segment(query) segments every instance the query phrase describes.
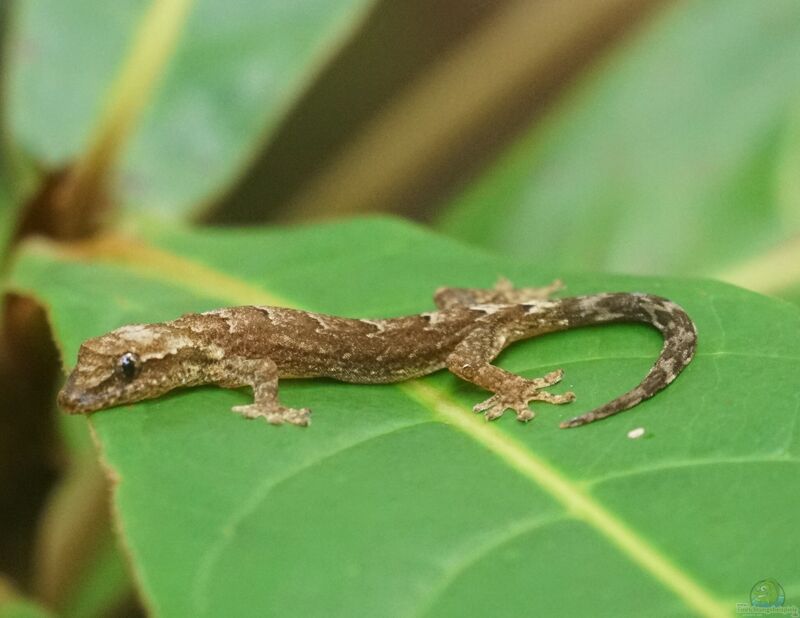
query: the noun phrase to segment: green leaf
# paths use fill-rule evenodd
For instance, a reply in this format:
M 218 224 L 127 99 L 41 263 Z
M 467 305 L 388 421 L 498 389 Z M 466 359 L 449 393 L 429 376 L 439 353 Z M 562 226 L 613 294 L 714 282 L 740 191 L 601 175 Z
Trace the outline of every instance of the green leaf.
M 20 595 L 8 581 L 0 577 L 0 618 L 49 618 L 53 615 L 48 610 L 32 601 Z
M 55 0 L 33 0 L 14 3 L 8 25 L 8 50 L 6 61 L 7 110 L 9 131 L 14 142 L 45 166 L 60 167 L 78 155 L 85 146 L 110 84 L 123 60 L 133 32 L 150 3 L 145 0 L 118 0 L 112 3 L 95 0 L 76 0 L 66 3 Z
M 131 592 L 132 588 L 122 552 L 118 548 L 114 539 L 109 530 L 98 531 L 103 537 L 89 567 L 79 582 L 71 589 L 72 593 L 59 614 L 66 618 L 79 618 L 87 616 L 100 616 L 108 614 L 110 610 L 120 605 Z
M 11 600 L 7 601 L 0 601 L 0 618 L 49 618 L 53 616 L 48 610 L 31 602 L 23 600 Z
M 500 357 L 502 367 L 532 377 L 562 366 L 567 372 L 564 386 L 579 396 L 571 406 L 537 406 L 538 418 L 524 426 L 509 416 L 490 424 L 469 409 L 486 394 L 444 372 L 402 385 L 354 385 L 325 380 L 284 380 L 280 389 L 286 404 L 313 408 L 313 425 L 306 430 L 245 421 L 228 410 L 250 398 L 248 392 L 204 387 L 92 415 L 91 422 L 116 482 L 115 508 L 145 604 L 158 615 L 450 616 L 479 615 L 730 615 L 758 580 L 774 576 L 793 599 L 800 591 L 793 540 L 800 497 L 797 485 L 797 377 L 800 366 L 800 312 L 791 305 L 709 281 L 562 274 L 572 293 L 633 289 L 664 295 L 683 305 L 697 323 L 700 335 L 698 356 L 673 385 L 636 409 L 581 429 L 559 430 L 558 422 L 607 401 L 639 382 L 659 352 L 661 339 L 654 330 L 632 324 L 588 328 L 517 343 Z M 13 287 L 38 297 L 46 306 L 67 367 L 72 365 L 80 341 L 126 323 L 170 319 L 184 312 L 245 303 L 278 303 L 344 315 L 381 317 L 430 310 L 432 290 L 441 285 L 489 286 L 500 273 L 521 285 L 545 284 L 555 275 L 515 260 L 497 258 L 398 221 L 374 219 L 290 229 L 198 231 L 154 227 L 140 243 L 119 237 L 69 250 L 40 242 L 25 245 L 12 273 Z M 629 429 L 645 427 L 645 438 L 628 439 Z
M 13 232 L 13 227 L 17 209 L 13 196 L 9 179 L 10 173 L 8 146 L 4 125 L 0 122 L 0 251 L 5 251 L 5 247 Z M 6 55 L 2 53 L 6 48 L 6 25 L 8 6 L 0 4 L 0 71 L 2 71 Z M 0 82 L 0 118 L 5 110 L 5 88 Z
M 669 5 L 645 30 L 602 63 L 557 111 L 549 123 L 536 127 L 453 203 L 442 220 L 442 229 L 470 242 L 518 256 L 571 267 L 630 272 L 711 273 L 760 252 L 798 229 L 800 202 L 794 198 L 797 173 L 788 165 L 796 149 L 791 145 L 800 97 L 800 3 L 790 0 L 756 3 L 745 0 L 711 0 Z
M 0 169 L 0 247 L 5 247 L 13 232 L 14 226 L 14 220 L 17 213 L 17 209 L 10 190 L 9 183 L 7 183 L 2 171 Z
M 301 0 L 292 2 L 253 0 L 224 3 L 208 0 L 194 0 L 176 50 L 144 118 L 118 170 L 121 205 L 132 211 L 144 209 L 160 215 L 184 216 L 197 212 L 239 172 L 253 151 L 267 138 L 291 103 L 347 34 L 357 26 L 372 0 Z M 169 1 L 122 0 L 110 3 L 99 0 L 35 0 L 20 3 L 11 30 L 9 109 L 12 134 L 28 151 L 48 166 L 59 166 L 78 156 L 86 146 L 108 92 L 150 5 Z

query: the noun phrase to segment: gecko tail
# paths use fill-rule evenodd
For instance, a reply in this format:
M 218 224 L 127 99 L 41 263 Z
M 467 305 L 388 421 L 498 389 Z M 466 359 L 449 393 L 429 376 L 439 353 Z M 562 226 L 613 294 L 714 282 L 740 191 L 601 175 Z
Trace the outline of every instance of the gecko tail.
M 661 353 L 642 382 L 627 393 L 591 411 L 561 423 L 560 428 L 571 428 L 581 426 L 613 415 L 628 409 L 651 397 L 671 383 L 694 357 L 697 343 L 697 332 L 694 324 L 687 314 L 679 305 L 662 297 L 636 293 L 613 293 L 565 299 L 569 303 L 564 307 L 569 327 L 604 323 L 627 322 L 641 322 L 653 326 L 662 333 L 664 340 Z

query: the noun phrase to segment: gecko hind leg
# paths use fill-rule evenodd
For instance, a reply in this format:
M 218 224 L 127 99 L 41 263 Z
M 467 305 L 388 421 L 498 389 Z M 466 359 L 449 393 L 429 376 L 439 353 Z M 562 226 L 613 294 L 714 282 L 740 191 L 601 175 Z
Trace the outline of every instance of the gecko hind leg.
M 475 405 L 472 411 L 483 412 L 486 420 L 494 420 L 501 417 L 507 409 L 515 410 L 517 421 L 528 422 L 534 418 L 535 414 L 529 407 L 530 401 L 542 401 L 554 404 L 561 404 L 568 403 L 574 400 L 574 393 L 570 392 L 558 395 L 540 389 L 559 383 L 563 376 L 563 370 L 556 370 L 540 378 L 530 379 L 519 378 L 500 386 L 495 394 L 484 401 Z
M 563 376 L 563 370 L 554 371 L 541 378 L 527 379 L 490 364 L 503 348 L 508 338 L 508 333 L 502 328 L 483 328 L 472 332 L 458 345 L 447 359 L 446 363 L 450 372 L 495 394 L 472 408 L 476 412 L 483 412 L 486 420 L 494 420 L 502 416 L 506 409 L 514 410 L 518 421 L 527 422 L 534 418 L 534 414 L 527 405 L 532 401 L 543 401 L 555 404 L 563 404 L 574 400 L 574 394 L 569 392 L 559 396 L 542 390 L 559 382 Z

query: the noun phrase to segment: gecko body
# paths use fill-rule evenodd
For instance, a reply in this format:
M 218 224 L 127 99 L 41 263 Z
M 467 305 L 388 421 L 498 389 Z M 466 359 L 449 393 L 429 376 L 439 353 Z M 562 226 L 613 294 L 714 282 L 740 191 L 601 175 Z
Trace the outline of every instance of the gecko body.
M 491 289 L 441 288 L 434 295 L 438 311 L 388 319 L 353 319 L 278 307 L 242 306 L 183 316 L 170 322 L 125 326 L 81 344 L 77 364 L 57 398 L 61 407 L 71 413 L 82 413 L 159 396 L 176 388 L 210 383 L 230 388 L 250 386 L 255 394 L 253 403 L 232 408 L 247 418 L 261 417 L 272 423 L 309 424 L 310 410 L 285 407 L 278 399 L 278 379 L 326 377 L 353 383 L 391 383 L 419 377 L 444 368 L 494 394 L 473 408 L 493 421 L 511 408 L 521 422 L 532 419 L 531 400 L 560 404 L 574 400 L 573 393 L 553 394 L 543 390 L 561 380 L 562 370 L 529 380 L 490 364 L 506 346 L 521 339 L 582 326 L 616 322 L 642 322 L 658 328 L 664 337 L 662 352 L 643 381 L 634 389 L 597 409 L 562 423 L 562 427 L 577 427 L 628 409 L 667 386 L 694 357 L 697 330 L 683 309 L 667 299 L 646 294 L 612 293 L 551 299 L 550 294 L 561 286 L 558 282 L 545 288 L 514 288 L 504 279 Z

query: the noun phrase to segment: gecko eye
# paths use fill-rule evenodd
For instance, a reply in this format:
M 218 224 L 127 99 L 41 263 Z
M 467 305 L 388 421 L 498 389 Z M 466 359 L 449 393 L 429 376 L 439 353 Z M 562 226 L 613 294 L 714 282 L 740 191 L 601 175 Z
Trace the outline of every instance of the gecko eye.
M 120 375 L 127 381 L 133 380 L 139 373 L 141 366 L 139 356 L 132 352 L 127 352 L 120 357 L 117 362 L 117 369 Z

